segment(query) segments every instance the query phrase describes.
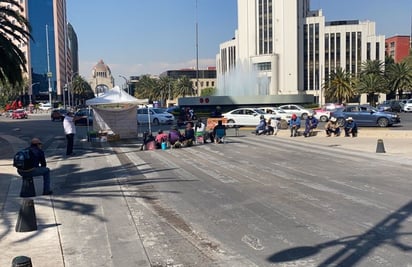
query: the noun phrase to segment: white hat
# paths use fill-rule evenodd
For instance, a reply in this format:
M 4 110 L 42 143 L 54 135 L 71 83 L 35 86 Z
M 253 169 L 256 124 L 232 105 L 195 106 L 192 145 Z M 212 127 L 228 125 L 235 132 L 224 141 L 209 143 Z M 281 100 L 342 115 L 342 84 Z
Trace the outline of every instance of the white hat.
M 334 117 L 331 117 L 330 120 L 332 122 L 336 122 L 338 120 Z
M 345 120 L 348 121 L 353 121 L 353 118 L 351 117 L 349 117 Z

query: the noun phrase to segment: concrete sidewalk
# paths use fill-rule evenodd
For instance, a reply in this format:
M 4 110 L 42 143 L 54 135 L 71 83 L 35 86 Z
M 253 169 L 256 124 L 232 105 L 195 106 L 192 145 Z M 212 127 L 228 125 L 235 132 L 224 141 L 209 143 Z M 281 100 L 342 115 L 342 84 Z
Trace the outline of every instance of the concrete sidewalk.
M 129 176 L 122 169 L 122 164 L 109 147 L 100 146 L 108 143 L 95 145 L 77 140 L 74 151 L 80 151 L 78 156 L 67 158 L 63 157 L 65 146 L 65 138 L 56 138 L 52 140 L 42 140 L 50 143 L 46 150 L 48 163 L 53 171 L 53 186 L 57 194 L 50 196 L 41 196 L 42 178 L 35 178 L 35 184 L 38 195 L 34 199 L 38 230 L 24 233 L 14 231 L 22 201 L 20 197 L 21 180 L 12 164 L 11 160 L 0 160 L 1 172 L 0 176 L 11 178 L 0 220 L 0 249 L 2 253 L 0 260 L 0 266 L 10 266 L 14 257 L 22 255 L 30 257 L 34 267 L 95 266 L 109 266 L 105 262 L 111 262 L 117 266 L 150 266 L 143 244 L 140 244 L 139 235 L 131 222 L 121 187 L 116 179 Z M 365 129 L 361 128 L 357 138 L 339 137 L 326 137 L 323 130 L 313 137 L 289 137 L 289 130 L 281 130 L 277 136 L 262 136 L 262 138 L 280 139 L 285 142 L 294 141 L 297 145 L 306 143 L 317 146 L 336 147 L 352 151 L 354 155 L 358 153 L 376 153 L 377 140 L 383 140 L 386 156 L 392 160 L 399 158 L 412 160 L 412 131 L 401 131 L 386 129 Z M 0 136 L 9 143 L 14 151 L 26 145 L 23 141 L 12 136 Z M 105 251 L 100 258 L 91 258 L 89 251 L 79 251 L 78 243 L 91 250 Z M 240 130 L 240 136 L 252 135 L 250 129 Z M 228 130 L 229 140 L 237 138 L 232 130 Z M 62 246 L 63 242 L 66 254 L 71 252 L 74 256 L 65 258 Z

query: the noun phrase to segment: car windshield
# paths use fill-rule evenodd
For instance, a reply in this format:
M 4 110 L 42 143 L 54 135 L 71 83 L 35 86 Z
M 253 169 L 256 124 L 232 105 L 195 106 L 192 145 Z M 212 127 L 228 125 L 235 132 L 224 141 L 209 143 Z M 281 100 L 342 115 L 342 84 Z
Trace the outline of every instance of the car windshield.
M 253 109 L 253 111 L 255 111 L 257 113 L 261 114 L 265 114 L 265 112 L 259 109 Z
M 166 111 L 166 109 L 160 108 L 153 108 L 152 111 L 153 109 L 154 113 L 161 114 L 161 113 L 165 113 Z

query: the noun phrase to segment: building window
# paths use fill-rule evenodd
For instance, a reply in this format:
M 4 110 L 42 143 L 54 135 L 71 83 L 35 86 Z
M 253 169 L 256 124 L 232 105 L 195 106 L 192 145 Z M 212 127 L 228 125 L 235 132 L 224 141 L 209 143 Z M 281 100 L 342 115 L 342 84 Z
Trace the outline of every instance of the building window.
M 262 71 L 267 71 L 271 70 L 271 62 L 265 62 L 261 63 L 258 63 L 256 64 L 257 70 Z

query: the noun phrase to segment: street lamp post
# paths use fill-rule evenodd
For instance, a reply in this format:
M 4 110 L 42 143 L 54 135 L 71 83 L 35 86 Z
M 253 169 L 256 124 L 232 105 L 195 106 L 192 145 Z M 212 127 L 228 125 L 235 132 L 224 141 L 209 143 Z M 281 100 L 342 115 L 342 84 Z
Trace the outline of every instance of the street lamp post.
M 32 83 L 30 86 L 29 91 L 29 99 L 31 105 L 32 103 L 32 98 L 33 90 L 33 86 L 37 84 L 40 84 L 40 82 L 34 82 L 36 83 Z
M 73 80 L 76 75 L 78 75 L 78 72 L 76 72 L 71 75 L 70 83 L 70 87 L 69 85 L 66 89 L 68 93 L 68 97 L 67 95 L 68 101 L 68 106 L 72 107 L 71 106 L 72 103 L 73 105 L 73 98 L 70 98 L 71 92 L 73 90 L 71 90 L 73 86 Z
M 126 77 L 122 75 L 119 75 L 119 77 L 123 78 L 125 81 L 125 86 L 126 86 L 128 90 L 128 94 L 129 92 L 130 94 L 128 86 L 128 81 Z M 125 89 L 124 86 L 123 88 Z

